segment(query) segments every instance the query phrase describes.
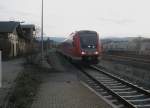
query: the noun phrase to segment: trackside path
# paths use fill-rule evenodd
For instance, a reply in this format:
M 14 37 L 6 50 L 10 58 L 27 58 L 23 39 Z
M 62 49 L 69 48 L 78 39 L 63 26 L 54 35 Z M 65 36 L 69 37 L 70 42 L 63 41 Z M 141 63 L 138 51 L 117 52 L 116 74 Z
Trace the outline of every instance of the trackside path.
M 40 87 L 40 89 L 31 107 L 32 108 L 111 108 L 110 106 L 91 91 L 81 84 L 78 78 L 78 76 L 73 69 L 73 68 L 66 63 L 63 62 L 58 64 L 66 64 L 58 67 L 63 67 L 66 70 L 62 71 L 58 71 L 52 72 L 51 71 L 45 75 L 44 79 Z M 57 62 L 61 62 L 61 61 L 57 55 L 53 53 L 53 54 L 50 55 L 51 60 Z M 57 61 L 52 59 L 54 58 L 58 58 Z M 59 63 L 54 63 L 57 64 Z M 55 66 L 57 67 L 59 66 Z
M 2 64 L 2 87 L 0 88 L 0 107 L 2 107 L 1 105 L 4 104 L 5 100 L 6 97 L 9 91 L 11 91 L 11 87 L 13 86 L 15 82 L 14 82 L 16 78 L 18 75 L 19 74 L 20 74 L 23 69 L 23 68 L 22 64 L 24 63 L 24 59 L 13 59 L 15 60 L 3 61 Z
M 107 105 L 102 101 L 101 101 L 99 97 L 98 97 L 92 92 L 86 88 L 77 81 L 70 80 L 72 76 L 72 80 L 73 79 L 75 78 L 73 76 L 68 74 L 69 73 L 59 73 L 55 74 L 51 74 L 51 75 L 41 86 L 41 88 L 38 95 L 36 100 L 33 104 L 31 108 L 111 108 Z

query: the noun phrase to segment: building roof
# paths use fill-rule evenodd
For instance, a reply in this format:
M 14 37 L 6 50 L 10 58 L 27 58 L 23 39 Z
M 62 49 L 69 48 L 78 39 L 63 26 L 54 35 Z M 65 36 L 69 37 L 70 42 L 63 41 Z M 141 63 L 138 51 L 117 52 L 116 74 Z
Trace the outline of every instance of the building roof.
M 20 22 L 10 21 L 0 21 L 0 32 L 7 33 L 12 33 L 20 24 Z
M 149 42 L 150 44 L 150 39 L 143 39 L 142 42 Z
M 98 33 L 96 31 L 88 30 L 80 30 L 75 32 L 82 33 Z
M 29 29 L 27 28 L 35 30 L 35 25 L 31 24 L 25 24 L 20 26 L 23 28 L 24 30 L 24 28 L 27 29 Z

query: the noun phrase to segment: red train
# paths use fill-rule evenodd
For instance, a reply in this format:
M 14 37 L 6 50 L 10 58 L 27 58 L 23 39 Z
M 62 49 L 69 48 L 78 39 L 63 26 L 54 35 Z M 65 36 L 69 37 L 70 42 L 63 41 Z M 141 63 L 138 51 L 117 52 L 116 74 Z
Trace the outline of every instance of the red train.
M 102 52 L 101 47 L 101 46 L 98 33 L 94 31 L 84 30 L 80 30 L 82 31 L 77 31 L 73 33 L 69 34 L 71 35 L 59 45 L 59 52 L 64 55 L 71 60 L 77 62 L 83 61 L 87 63 L 92 63 L 96 64 L 100 60 L 100 56 Z

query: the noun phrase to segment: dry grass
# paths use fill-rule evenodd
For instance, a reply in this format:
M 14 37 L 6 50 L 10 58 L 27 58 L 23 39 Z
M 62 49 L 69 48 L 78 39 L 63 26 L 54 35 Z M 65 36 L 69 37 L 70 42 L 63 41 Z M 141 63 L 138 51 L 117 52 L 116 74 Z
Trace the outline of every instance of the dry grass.
M 16 82 L 15 86 L 12 93 L 11 94 L 7 108 L 29 108 L 32 103 L 35 96 L 38 90 L 39 86 L 41 82 L 41 79 L 39 73 L 40 75 L 40 69 L 36 68 L 38 67 L 35 68 L 35 66 L 29 66 L 27 67 L 26 67 L 22 74 L 19 76 L 18 77 L 15 82 Z

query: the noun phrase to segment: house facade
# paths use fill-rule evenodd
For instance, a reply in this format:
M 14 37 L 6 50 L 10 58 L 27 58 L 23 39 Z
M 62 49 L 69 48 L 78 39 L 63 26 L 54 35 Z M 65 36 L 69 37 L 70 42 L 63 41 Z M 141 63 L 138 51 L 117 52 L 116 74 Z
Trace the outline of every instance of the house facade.
M 140 52 L 139 53 L 143 55 L 150 55 L 150 39 L 143 39 L 141 43 Z
M 28 52 L 28 46 L 30 46 L 32 42 L 33 41 L 31 41 L 33 37 L 31 36 L 29 39 L 28 37 L 25 31 L 25 34 L 24 32 L 21 25 L 20 26 L 20 22 L 10 21 L 2 21 L 4 22 L 0 22 L 0 50 L 2 50 L 2 56 L 5 58 L 9 58 L 25 54 Z
M 0 22 L 0 49 L 2 52 L 2 56 L 4 57 L 8 57 L 17 56 L 17 55 L 18 47 L 17 49 L 18 43 L 19 32 L 18 34 L 17 32 L 19 28 L 19 24 L 21 23 L 17 22 L 9 21 L 11 22 Z
M 26 46 L 26 51 L 23 53 L 29 53 L 29 54 L 33 52 L 34 47 L 35 43 L 34 41 L 36 33 L 35 32 L 35 25 L 31 24 L 23 24 L 25 25 L 21 25 L 21 27 L 25 36 L 28 41 L 26 41 L 26 45 L 25 48 Z

